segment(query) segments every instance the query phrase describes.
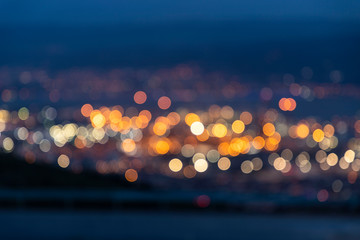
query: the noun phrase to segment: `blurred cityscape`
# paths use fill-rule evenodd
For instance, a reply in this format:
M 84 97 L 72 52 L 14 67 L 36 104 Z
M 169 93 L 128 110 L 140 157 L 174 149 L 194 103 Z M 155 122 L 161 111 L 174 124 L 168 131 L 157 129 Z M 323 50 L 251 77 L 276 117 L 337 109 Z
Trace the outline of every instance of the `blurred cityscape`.
M 332 99 L 348 99 L 358 103 L 360 90 L 357 85 L 342 84 L 342 73 L 338 70 L 329 71 L 329 83 L 297 83 L 295 75 L 289 74 L 279 75 L 280 81 L 265 85 L 256 84 L 237 75 L 228 75 L 217 72 L 206 73 L 196 66 L 179 65 L 172 68 L 163 68 L 156 70 L 134 69 L 115 69 L 104 73 L 79 69 L 63 71 L 52 76 L 44 70 L 23 71 L 19 69 L 2 68 L 0 73 L 2 88 L 1 96 L 2 108 L 0 112 L 1 125 L 1 145 L 4 152 L 31 164 L 48 164 L 78 174 L 82 172 L 95 172 L 102 175 L 116 175 L 135 185 L 139 183 L 158 190 L 184 190 L 225 191 L 252 194 L 280 194 L 303 201 L 334 202 L 357 202 L 360 141 L 360 112 L 350 108 L 347 115 L 339 115 L 331 103 Z M 310 80 L 314 71 L 309 67 L 303 67 L 300 78 Z M 206 206 L 211 200 L 209 196 L 204 195 Z
M 0 239 L 7 239 L 154 239 L 236 239 L 240 237 L 256 239 L 359 239 L 360 223 L 357 218 L 360 211 L 359 173 L 360 169 L 360 19 L 358 2 L 306 0 L 297 2 L 279 0 L 207 1 L 106 1 L 18 1 L 0 0 Z

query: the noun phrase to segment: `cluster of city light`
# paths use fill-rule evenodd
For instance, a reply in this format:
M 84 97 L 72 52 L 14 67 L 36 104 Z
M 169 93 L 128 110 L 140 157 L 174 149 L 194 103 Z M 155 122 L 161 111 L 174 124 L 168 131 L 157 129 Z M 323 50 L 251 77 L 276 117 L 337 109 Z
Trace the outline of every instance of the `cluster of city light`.
M 148 85 L 149 89 L 133 92 L 125 105 L 108 106 L 86 103 L 65 118 L 57 118 L 61 110 L 47 105 L 38 112 L 32 112 L 30 107 L 20 107 L 15 110 L 0 109 L 0 145 L 4 152 L 21 154 L 28 163 L 33 163 L 42 159 L 48 159 L 61 168 L 78 171 L 78 165 L 83 164 L 81 159 L 91 159 L 91 167 L 95 166 L 96 171 L 103 174 L 112 173 L 121 173 L 128 182 L 135 182 L 142 178 L 142 172 L 149 174 L 162 174 L 176 178 L 200 178 L 207 177 L 213 179 L 241 172 L 243 176 L 259 176 L 262 172 L 271 171 L 277 175 L 294 175 L 319 174 L 318 170 L 344 175 L 350 185 L 356 182 L 360 168 L 360 120 L 355 117 L 349 119 L 340 117 L 324 122 L 314 118 L 294 119 L 291 112 L 298 111 L 302 98 L 310 102 L 316 98 L 322 99 L 331 93 L 338 94 L 331 86 L 319 86 L 313 87 L 295 83 L 292 75 L 286 74 L 283 79 L 288 92 L 280 98 L 276 90 L 266 86 L 259 90 L 259 99 L 267 103 L 273 103 L 274 108 L 250 110 L 242 109 L 242 106 L 226 106 L 212 105 L 206 109 L 194 110 L 200 106 L 193 105 L 197 98 L 196 90 L 188 89 L 165 91 L 161 90 L 157 91 L 157 87 L 167 79 L 160 72 L 149 77 Z M 245 97 L 251 93 L 249 86 L 239 84 L 229 83 L 217 85 L 216 91 L 224 98 L 232 100 L 240 96 Z M 110 87 L 104 85 L 82 84 L 90 86 L 80 89 L 91 97 L 87 101 L 96 102 L 96 93 L 106 90 L 118 94 L 124 93 L 118 89 L 127 88 L 120 84 L 115 84 Z M 182 79 L 186 79 L 195 73 L 192 68 L 182 66 L 167 75 Z M 18 95 L 10 88 L 1 91 L 1 100 L 5 103 L 11 103 Z M 48 88 L 49 100 L 54 103 L 61 101 L 61 93 L 54 87 L 43 85 Z M 336 179 L 332 183 L 331 188 L 334 193 L 343 191 L 345 180 Z M 329 197 L 329 189 L 322 189 L 316 193 L 319 201 L 326 201 Z M 29 73 L 25 73 L 20 78 L 23 83 L 27 83 Z M 335 71 L 331 75 L 334 80 L 339 81 L 339 74 Z M 303 71 L 305 76 L 311 75 L 311 68 Z M 181 102 L 185 103 L 183 107 L 176 108 Z M 131 100 L 134 104 L 128 107 Z M 178 85 L 184 84 L 179 80 Z
M 48 127 L 48 132 L 31 129 L 28 123 L 32 117 L 30 111 L 24 107 L 20 108 L 15 115 L 6 110 L 0 110 L 0 132 L 6 133 L 8 126 L 13 126 L 14 118 L 23 123 L 13 128 L 13 137 L 3 134 L 1 144 L 5 152 L 10 152 L 14 150 L 17 141 L 25 141 L 30 144 L 36 144 L 41 152 L 46 153 L 57 147 L 60 153 L 56 163 L 63 168 L 68 168 L 71 164 L 71 160 L 67 154 L 61 153 L 61 148 L 69 145 L 79 149 L 85 148 L 90 149 L 96 144 L 105 144 L 110 141 L 114 142 L 117 150 L 129 157 L 138 158 L 177 155 L 177 158 L 168 158 L 168 168 L 174 173 L 180 173 L 187 178 L 192 178 L 199 174 L 203 174 L 215 166 L 221 171 L 227 171 L 232 168 L 234 162 L 241 161 L 240 170 L 245 174 L 261 170 L 264 166 L 265 161 L 276 170 L 286 174 L 296 166 L 303 174 L 310 172 L 316 162 L 321 170 L 326 171 L 333 167 L 338 165 L 340 169 L 358 172 L 360 168 L 360 159 L 357 158 L 360 151 L 360 140 L 353 138 L 348 144 L 351 149 L 346 150 L 342 157 L 331 151 L 338 146 L 339 140 L 335 135 L 336 131 L 343 133 L 347 131 L 347 123 L 339 121 L 335 124 L 328 123 L 322 125 L 313 119 L 306 119 L 294 124 L 289 124 L 276 109 L 269 109 L 260 116 L 256 116 L 248 111 L 239 112 L 228 106 L 221 107 L 213 104 L 207 111 L 190 112 L 185 108 L 181 108 L 176 111 L 169 111 L 171 104 L 170 98 L 163 96 L 158 99 L 159 110 L 152 112 L 146 109 L 140 110 L 134 106 L 125 109 L 121 106 L 95 108 L 90 104 L 84 104 L 80 111 L 82 116 L 89 119 L 89 123 L 79 123 L 51 124 L 55 119 L 57 114 L 55 108 L 47 107 L 42 110 L 43 124 Z M 296 149 L 292 150 L 281 146 L 283 139 L 304 142 L 310 151 L 303 151 L 295 155 Z M 136 181 L 141 167 L 134 167 L 130 164 L 122 168 L 128 181 Z M 297 103 L 291 98 L 284 98 L 279 101 L 279 108 L 284 111 L 293 111 Z M 147 94 L 143 91 L 139 91 L 134 94 L 134 102 L 140 106 L 147 101 Z M 108 165 L 105 161 L 97 165 L 100 172 L 104 172 Z M 33 153 L 27 152 L 25 158 L 32 163 L 36 157 Z M 360 132 L 360 119 L 354 122 L 354 132 Z M 263 151 L 269 154 L 267 161 L 257 155 Z M 355 175 L 349 171 L 349 181 L 353 181 Z M 311 155 L 315 148 L 319 148 L 312 157 Z

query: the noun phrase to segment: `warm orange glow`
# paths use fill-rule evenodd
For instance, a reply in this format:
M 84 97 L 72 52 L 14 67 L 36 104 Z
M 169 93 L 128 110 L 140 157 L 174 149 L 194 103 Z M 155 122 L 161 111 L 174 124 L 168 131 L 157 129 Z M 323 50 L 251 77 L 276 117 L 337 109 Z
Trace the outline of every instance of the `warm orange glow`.
M 93 107 L 89 104 L 84 104 L 81 109 L 81 114 L 85 117 L 90 117 L 91 112 L 93 111 Z
M 142 91 L 139 91 L 135 93 L 134 96 L 134 101 L 138 104 L 142 104 L 146 102 L 147 98 L 147 97 L 146 93 Z
M 240 154 L 244 148 L 245 146 L 245 144 L 242 139 L 238 138 L 235 138 L 231 140 L 230 145 L 228 149 L 229 154 L 232 156 L 236 156 Z
M 284 111 L 291 111 L 295 110 L 296 106 L 297 105 L 295 100 L 292 98 L 281 98 L 279 102 L 279 108 Z
M 237 120 L 233 122 L 232 127 L 233 132 L 240 134 L 241 133 L 245 130 L 245 125 L 241 120 Z
M 147 121 L 149 122 L 151 120 L 152 116 L 151 112 L 147 110 L 142 110 L 139 114 L 139 116 L 143 116 L 146 117 Z
M 107 118 L 108 120 L 111 111 L 110 110 L 108 107 L 102 106 L 104 107 L 102 107 L 99 109 L 104 116 L 106 120 Z
M 195 122 L 200 121 L 200 117 L 197 114 L 193 113 L 188 113 L 185 117 L 185 123 L 189 126 L 190 126 Z
M 228 150 L 229 148 L 229 143 L 225 142 L 224 142 L 220 144 L 219 144 L 218 148 L 218 152 L 222 155 L 224 156 L 229 154 Z
M 288 99 L 290 102 L 290 106 L 288 110 L 289 111 L 294 111 L 297 105 L 296 101 L 292 98 L 288 98 Z
M 120 122 L 122 118 L 122 113 L 118 110 L 114 110 L 110 112 L 109 119 L 111 122 L 112 123 L 116 124 Z
M 298 137 L 303 139 L 307 137 L 309 134 L 309 130 L 308 126 L 304 124 L 299 124 L 301 125 L 298 125 L 296 129 L 296 133 Z
M 265 149 L 268 151 L 276 151 L 278 147 L 278 140 L 273 137 L 270 137 L 266 139 L 265 142 Z
M 225 136 L 226 136 L 227 132 L 227 129 L 225 125 L 218 123 L 214 125 L 212 129 L 212 134 L 216 137 L 221 138 Z
M 258 136 L 254 138 L 252 142 L 252 143 L 254 147 L 254 148 L 259 150 L 263 148 L 265 146 L 265 142 L 264 138 L 260 137 L 262 136 Z
M 131 152 L 135 150 L 136 146 L 135 142 L 133 141 L 135 140 L 129 139 L 125 139 L 122 143 L 122 148 L 124 152 Z
M 128 117 L 124 117 L 123 116 L 122 121 L 119 122 L 119 128 L 125 130 L 129 129 L 131 127 L 132 123 L 131 119 Z
M 267 136 L 272 136 L 275 132 L 275 126 L 271 123 L 266 123 L 263 127 L 263 133 Z
M 146 128 L 148 125 L 148 121 L 147 117 L 143 115 L 140 115 L 136 118 L 135 123 L 138 128 Z
M 167 130 L 167 125 L 165 123 L 158 121 L 160 122 L 156 122 L 153 127 L 153 131 L 156 135 L 161 136 L 165 134 Z
M 106 119 L 104 115 L 98 110 L 95 110 L 91 112 L 90 117 L 92 124 L 94 128 L 102 128 L 106 123 Z
M 198 140 L 203 142 L 208 140 L 209 138 L 209 134 L 208 130 L 205 129 L 203 133 L 200 135 L 196 136 Z
M 155 149 L 158 154 L 162 154 L 162 155 L 167 153 L 168 152 L 170 147 L 167 141 L 163 140 L 161 140 L 157 142 L 155 148 Z
M 136 170 L 132 169 L 128 169 L 127 171 L 126 169 L 125 176 L 126 180 L 130 182 L 135 182 L 138 178 L 138 174 Z
M 316 129 L 313 133 L 313 137 L 314 141 L 319 142 L 321 142 L 324 138 L 324 132 L 320 129 Z

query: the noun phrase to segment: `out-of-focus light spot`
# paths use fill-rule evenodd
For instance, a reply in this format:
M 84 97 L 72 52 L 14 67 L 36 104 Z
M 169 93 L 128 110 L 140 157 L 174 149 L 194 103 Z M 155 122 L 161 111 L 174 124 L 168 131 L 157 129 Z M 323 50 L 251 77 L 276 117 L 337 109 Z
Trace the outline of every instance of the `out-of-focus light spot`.
M 271 100 L 273 96 L 273 92 L 271 88 L 264 87 L 266 88 L 262 88 L 260 92 L 260 96 L 262 100 L 267 101 Z
M 324 135 L 329 138 L 333 136 L 335 132 L 335 131 L 334 127 L 330 124 L 326 124 L 328 125 L 325 125 L 323 131 L 324 131 Z
M 156 144 L 156 152 L 159 154 L 165 154 L 169 151 L 170 147 L 167 141 L 163 140 L 159 140 Z
M 125 176 L 126 180 L 130 182 L 135 182 L 138 178 L 138 174 L 136 170 L 132 169 L 128 169 L 127 171 L 126 169 Z
M 234 114 L 234 112 L 233 108 L 232 108 L 229 106 L 224 106 L 221 110 L 220 112 L 221 116 L 225 119 L 229 119 L 233 118 Z
M 30 164 L 33 164 L 36 160 L 35 154 L 32 152 L 28 151 L 27 153 L 26 151 L 24 158 L 25 156 L 25 161 Z
M 348 129 L 347 123 L 344 121 L 339 121 L 338 123 L 337 121 L 336 127 L 336 131 L 340 134 L 344 134 L 348 131 L 347 127 Z
M 267 136 L 272 136 L 275 132 L 275 126 L 271 123 L 266 123 L 263 127 L 263 133 Z
M 320 150 L 316 153 L 315 158 L 318 163 L 325 163 L 327 158 L 327 153 L 325 151 L 321 150 Z
M 116 124 L 120 123 L 122 119 L 122 114 L 119 110 L 115 109 L 116 110 L 112 110 L 109 115 L 109 119 L 111 123 Z
M 290 89 L 290 93 L 294 96 L 299 96 L 301 93 L 301 87 L 300 85 L 296 83 L 292 83 L 290 86 L 289 91 Z
M 188 113 L 185 117 L 185 123 L 189 126 L 191 126 L 194 122 L 198 122 L 200 121 L 200 117 L 197 114 L 193 113 Z
M 8 122 L 10 117 L 10 113 L 6 110 L 0 110 L 0 122 L 4 123 Z
M 231 165 L 231 163 L 230 159 L 226 157 L 223 157 L 219 159 L 217 163 L 218 167 L 220 170 L 225 171 L 229 169 Z
M 321 142 L 324 138 L 324 132 L 320 129 L 316 129 L 313 133 L 313 137 L 314 141 L 319 142 Z
M 167 96 L 163 96 L 158 99 L 158 104 L 159 108 L 164 110 L 168 109 L 171 105 L 171 101 L 170 98 L 166 97 Z
M 169 167 L 171 171 L 175 172 L 179 172 L 181 170 L 183 166 L 182 161 L 176 158 L 172 159 L 169 163 Z
M 24 127 L 19 128 L 16 132 L 17 136 L 19 140 L 23 140 L 27 139 L 27 138 L 29 134 L 28 130 Z
M 197 206 L 201 208 L 205 208 L 209 206 L 210 204 L 210 200 L 209 196 L 205 195 L 201 195 L 196 198 L 196 202 Z
M 57 115 L 57 111 L 56 109 L 52 107 L 48 107 L 44 112 L 44 117 L 47 119 L 52 121 L 55 120 L 55 119 Z
M 6 129 L 6 124 L 0 120 L 0 133 Z
M 296 101 L 292 98 L 281 98 L 279 102 L 279 108 L 283 111 L 291 111 L 295 110 L 296 106 Z
M 6 89 L 2 91 L 1 97 L 4 102 L 10 102 L 14 97 L 14 95 L 12 91 L 8 89 Z
M 274 168 L 279 171 L 283 171 L 281 170 L 285 169 L 286 165 L 286 160 L 284 158 L 280 157 L 279 157 L 275 159 L 274 164 Z
M 197 135 L 201 135 L 204 131 L 204 125 L 202 123 L 197 121 L 197 122 L 192 123 L 190 128 L 192 133 L 192 134 Z
M 93 128 L 92 135 L 94 138 L 95 139 L 98 141 L 100 141 L 105 137 L 105 133 L 104 129 L 100 128 L 95 128 L 94 130 Z
M 122 143 L 121 145 L 124 152 L 130 153 L 131 152 L 135 150 L 136 148 L 136 144 L 134 140 L 130 139 L 125 139 Z
M 244 111 L 246 112 L 242 112 L 240 115 L 240 119 L 245 125 L 249 125 L 252 122 L 253 118 L 252 114 L 250 112 Z
M 214 150 L 210 150 L 207 154 L 206 156 L 209 162 L 214 163 L 218 161 L 220 157 L 220 155 L 218 151 L 213 149 Z
M 209 134 L 208 130 L 206 129 L 205 129 L 202 134 L 198 135 L 197 138 L 198 140 L 204 142 L 208 140 L 210 135 Z
M 241 167 L 241 171 L 246 174 L 248 174 L 252 172 L 254 168 L 254 166 L 252 162 L 248 160 L 246 160 L 242 162 Z
M 262 169 L 263 165 L 263 163 L 261 159 L 259 158 L 255 158 L 250 161 L 253 163 L 253 169 L 254 171 L 258 171 Z
M 71 140 L 75 135 L 77 130 L 77 126 L 74 124 L 67 124 L 63 127 L 62 132 L 63 130 L 63 135 L 69 140 Z
M 197 153 L 192 157 L 192 161 L 194 164 L 197 160 L 201 159 L 205 159 L 205 155 L 202 153 Z
M 309 134 L 309 129 L 307 125 L 303 124 L 299 124 L 296 128 L 296 133 L 298 137 L 302 139 L 306 138 Z
M 265 145 L 265 141 L 263 137 L 259 136 L 258 136 L 254 138 L 252 142 L 253 147 L 258 150 L 262 149 Z
M 84 104 L 81 108 L 81 114 L 85 117 L 90 117 L 90 115 L 93 110 L 93 109 L 92 105 L 88 104 Z
M 218 152 L 222 155 L 228 155 L 229 153 L 228 148 L 229 150 L 230 145 L 229 147 L 229 143 L 225 142 L 221 142 L 223 143 L 219 144 L 218 148 Z
M 48 139 L 45 139 L 41 140 L 41 141 L 39 145 L 41 151 L 44 152 L 49 152 L 51 148 L 51 144 L 50 141 L 46 140 Z
M 293 157 L 293 152 L 289 149 L 284 149 L 281 154 L 281 157 L 288 161 L 292 161 L 291 160 Z
M 339 166 L 340 168 L 346 170 L 344 169 L 348 169 L 350 164 L 347 162 L 346 161 L 344 157 L 342 158 L 341 158 L 339 162 Z
M 354 125 L 355 131 L 358 133 L 360 133 L 360 120 L 357 120 Z
M 167 118 L 169 119 L 170 123 L 170 125 L 174 125 L 173 126 L 178 124 L 180 121 L 180 116 L 179 114 L 175 112 L 172 112 L 168 114 Z
M 349 172 L 347 178 L 348 176 L 348 181 L 350 184 L 354 184 L 356 181 L 358 177 L 358 173 L 355 171 L 351 171 Z
M 338 156 L 334 153 L 330 153 L 327 157 L 327 160 L 326 161 L 329 166 L 335 166 L 337 164 L 338 160 Z
M 197 172 L 205 172 L 208 168 L 208 162 L 204 159 L 199 159 L 194 163 L 194 167 Z
M 14 147 L 14 143 L 12 139 L 8 137 L 6 137 L 3 141 L 2 146 L 3 144 L 3 147 L 6 152 L 10 152 L 13 151 Z
M 139 114 L 139 116 L 143 116 L 146 117 L 146 118 L 148 122 L 152 119 L 152 115 L 150 111 L 146 110 L 142 110 Z
M 165 123 L 161 122 L 156 122 L 153 127 L 153 130 L 156 135 L 161 136 L 165 134 L 167 130 L 167 125 Z
M 332 190 L 336 193 L 340 192 L 341 191 L 343 186 L 343 182 L 340 180 L 339 179 L 335 180 L 332 184 Z
M 25 107 L 21 107 L 23 108 L 19 109 L 18 114 L 19 119 L 24 120 L 28 119 L 29 115 L 29 110 Z
M 68 156 L 63 154 L 59 156 L 57 160 L 58 164 L 61 168 L 67 168 L 69 166 L 70 162 L 70 160 Z
M 214 125 L 212 129 L 212 134 L 216 137 L 221 138 L 225 136 L 226 136 L 227 132 L 227 130 L 226 126 L 220 123 L 218 123 Z
M 237 133 L 238 134 L 242 133 L 245 129 L 245 125 L 241 120 L 237 120 L 233 122 L 232 127 L 233 132 Z
M 319 202 L 326 202 L 324 201 L 328 200 L 329 194 L 327 190 L 323 189 L 321 190 L 317 193 L 317 198 Z
M 196 175 L 196 171 L 193 166 L 189 165 L 187 166 L 183 169 L 183 173 L 186 178 L 194 178 Z
M 134 95 L 134 99 L 135 103 L 140 104 L 142 104 L 146 102 L 147 98 L 147 96 L 145 92 L 141 91 L 137 91 Z
M 346 162 L 350 163 L 354 161 L 355 157 L 355 152 L 352 150 L 347 150 L 344 155 L 344 158 Z
M 301 172 L 303 173 L 307 173 L 311 170 L 312 166 L 310 162 L 309 161 L 305 161 L 303 162 L 305 163 L 300 166 L 299 167 Z
M 105 125 L 106 121 L 106 118 L 105 117 L 100 111 L 96 110 L 97 111 L 93 111 L 90 116 L 93 127 L 97 128 L 101 128 Z
M 181 149 L 181 152 L 184 157 L 190 157 L 194 155 L 195 151 L 195 150 L 193 146 L 189 144 L 185 144 Z

